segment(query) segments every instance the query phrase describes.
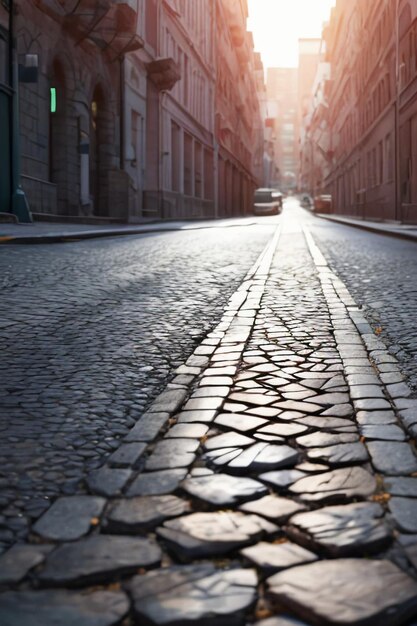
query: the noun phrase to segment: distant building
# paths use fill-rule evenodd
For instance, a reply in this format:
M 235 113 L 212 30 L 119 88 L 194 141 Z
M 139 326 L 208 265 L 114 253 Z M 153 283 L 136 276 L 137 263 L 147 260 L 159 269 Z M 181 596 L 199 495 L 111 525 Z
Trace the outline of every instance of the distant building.
M 324 62 L 330 65 L 331 77 L 323 80 L 319 98 L 313 93 L 310 98 L 311 123 L 302 146 L 305 163 L 308 150 L 325 156 L 320 179 L 320 187 L 333 195 L 333 210 L 337 213 L 371 219 L 386 219 L 417 223 L 417 4 L 409 0 L 388 0 L 382 4 L 376 0 L 338 0 L 322 36 L 325 52 Z M 317 134 L 317 129 L 326 132 Z
M 305 124 L 305 119 L 309 111 L 312 90 L 316 75 L 321 53 L 321 38 L 305 38 L 299 39 L 298 76 L 298 90 L 297 137 L 298 149 L 300 153 L 301 138 L 302 130 Z M 300 154 L 299 156 L 298 163 L 297 180 L 300 187 Z
M 261 182 L 263 150 L 262 125 L 257 85 L 259 79 L 252 37 L 246 30 L 247 0 L 125 0 L 59 0 L 15 0 L 13 33 L 17 42 L 16 68 L 19 63 L 19 99 L 11 87 L 8 62 L 10 13 L 4 0 L 0 4 L 0 112 L 1 136 L 0 199 L 3 209 L 10 212 L 11 148 L 20 146 L 21 181 L 32 211 L 39 218 L 134 221 L 151 218 L 206 217 L 243 214 L 249 210 L 253 189 Z M 17 134 L 13 139 L 8 123 L 14 101 L 20 114 L 20 143 Z
M 286 191 L 295 190 L 297 186 L 297 178 L 299 166 L 298 130 L 298 68 L 267 68 L 267 90 L 269 117 L 269 124 L 272 130 L 272 138 L 275 164 L 277 169 L 276 179 L 272 184 Z

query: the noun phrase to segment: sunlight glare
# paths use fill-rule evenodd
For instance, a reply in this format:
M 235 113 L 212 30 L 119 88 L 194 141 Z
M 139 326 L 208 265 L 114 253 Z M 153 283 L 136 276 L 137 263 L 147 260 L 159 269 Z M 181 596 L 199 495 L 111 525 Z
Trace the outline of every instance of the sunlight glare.
M 335 5 L 335 0 L 248 0 L 249 10 L 248 29 L 254 33 L 255 49 L 260 52 L 265 67 L 296 67 L 298 62 L 298 38 L 320 37 L 323 23 L 329 19 L 331 8 Z

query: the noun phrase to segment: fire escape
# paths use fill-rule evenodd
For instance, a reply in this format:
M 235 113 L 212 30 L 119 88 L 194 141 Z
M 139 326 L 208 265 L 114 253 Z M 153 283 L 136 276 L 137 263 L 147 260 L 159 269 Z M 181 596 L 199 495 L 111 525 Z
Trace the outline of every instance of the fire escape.
M 33 0 L 37 7 L 56 21 L 60 23 L 65 31 L 79 44 L 86 42 L 93 44 L 108 55 L 109 60 L 115 60 L 127 53 L 143 47 L 144 43 L 137 33 L 138 9 L 138 0 Z

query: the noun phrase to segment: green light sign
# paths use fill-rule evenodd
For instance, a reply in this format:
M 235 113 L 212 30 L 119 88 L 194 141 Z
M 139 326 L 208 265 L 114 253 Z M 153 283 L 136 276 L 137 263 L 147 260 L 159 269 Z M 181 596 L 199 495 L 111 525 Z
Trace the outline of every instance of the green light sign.
M 50 90 L 50 112 L 52 113 L 56 113 L 57 107 L 56 89 L 55 87 L 51 87 Z

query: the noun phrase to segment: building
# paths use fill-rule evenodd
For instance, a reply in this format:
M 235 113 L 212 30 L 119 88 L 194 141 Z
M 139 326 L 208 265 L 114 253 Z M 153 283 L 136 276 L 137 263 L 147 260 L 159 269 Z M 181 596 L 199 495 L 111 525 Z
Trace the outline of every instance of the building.
M 5 112 L 18 104 L 20 139 L 10 137 L 9 146 L 15 149 L 20 144 L 21 182 L 35 218 L 132 221 L 153 218 L 205 217 L 246 213 L 253 188 L 258 183 L 260 166 L 259 145 L 260 140 L 259 105 L 256 94 L 255 59 L 251 35 L 246 31 L 247 1 L 212 0 L 81 0 L 75 3 L 71 0 L 14 0 L 14 12 L 7 11 L 4 1 L 0 6 L 0 105 Z M 8 25 L 12 14 L 17 45 L 16 65 L 19 69 L 19 93 L 8 84 Z M 230 118 L 225 129 L 219 121 L 226 107 L 221 95 L 226 76 L 230 86 Z M 10 174 L 6 168 L 1 168 L 0 197 L 9 211 L 12 207 L 5 191 Z M 10 160 L 10 149 L 1 158 Z
M 272 131 L 272 137 L 274 158 L 278 174 L 272 184 L 286 192 L 295 190 L 297 186 L 297 178 L 299 167 L 298 126 L 298 68 L 267 68 L 267 89 L 269 116 L 268 124 Z
M 215 147 L 218 157 L 218 216 L 230 216 L 244 214 L 252 210 L 253 190 L 262 183 L 263 153 L 263 124 L 258 96 L 259 66 L 259 58 L 255 55 L 252 35 L 246 31 L 248 9 L 246 0 L 216 0 L 216 21 L 215 38 L 216 56 Z
M 305 127 L 305 119 L 308 114 L 310 105 L 312 90 L 321 56 L 321 39 L 315 38 L 303 38 L 298 40 L 298 59 L 297 90 L 298 98 L 296 131 L 298 148 L 299 153 L 298 157 L 297 186 L 301 188 L 300 179 L 301 174 L 300 169 L 300 157 L 301 135 L 303 127 Z
M 416 3 L 408 0 L 386 0 L 382 3 L 375 0 L 364 3 L 359 0 L 338 0 L 328 25 L 323 32 L 323 42 L 325 46 L 325 61 L 330 64 L 331 80 L 325 79 L 325 106 L 316 99 L 310 99 L 310 113 L 315 125 L 310 125 L 303 145 L 304 161 L 307 150 L 320 151 L 316 127 L 325 128 L 324 151 L 326 155 L 320 175 L 316 175 L 316 185 L 333 196 L 333 210 L 337 213 L 370 219 L 383 219 L 417 223 L 417 8 Z

